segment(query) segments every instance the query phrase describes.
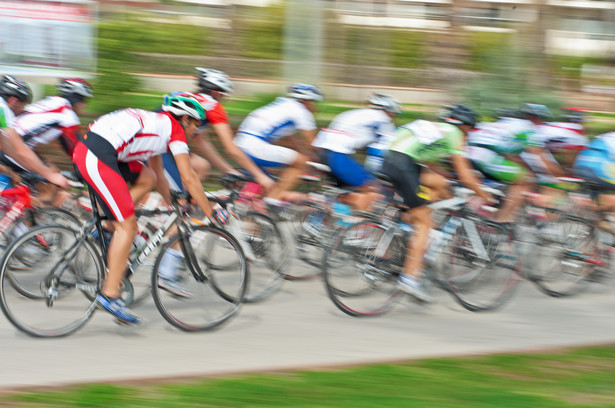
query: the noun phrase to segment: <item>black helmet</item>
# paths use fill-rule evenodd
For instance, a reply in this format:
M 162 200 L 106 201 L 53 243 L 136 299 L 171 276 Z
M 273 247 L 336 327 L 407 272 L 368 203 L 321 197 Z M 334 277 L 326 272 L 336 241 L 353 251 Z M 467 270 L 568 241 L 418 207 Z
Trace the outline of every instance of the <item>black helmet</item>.
M 32 93 L 30 87 L 23 81 L 17 78 L 9 75 L 4 74 L 0 80 L 0 95 L 6 98 L 7 97 L 13 96 L 24 102 L 30 103 L 32 99 Z
M 467 106 L 463 104 L 458 104 L 455 106 L 444 106 L 445 110 L 438 117 L 443 121 L 450 124 L 459 125 L 469 125 L 473 128 L 476 124 L 478 119 L 478 115 L 474 110 Z

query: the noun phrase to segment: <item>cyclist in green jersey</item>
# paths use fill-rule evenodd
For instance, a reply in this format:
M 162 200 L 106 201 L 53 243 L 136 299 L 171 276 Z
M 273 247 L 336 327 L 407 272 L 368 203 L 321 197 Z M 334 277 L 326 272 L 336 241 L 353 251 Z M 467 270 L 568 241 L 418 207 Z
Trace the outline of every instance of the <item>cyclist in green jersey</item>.
M 475 126 L 477 115 L 472 109 L 464 105 L 449 106 L 440 118 L 445 123 L 440 123 L 418 120 L 400 127 L 382 166 L 382 172 L 390 178 L 397 193 L 401 195 L 405 203 L 410 209 L 404 215 L 405 221 L 413 225 L 414 231 L 408 243 L 406 260 L 398 284 L 400 289 L 421 301 L 428 302 L 432 300 L 421 283 L 423 259 L 430 230 L 433 224 L 427 200 L 419 196 L 421 185 L 429 188 L 431 199 L 435 201 L 450 197 L 449 184 L 447 180 L 451 175 L 440 165 L 444 159 L 448 159 L 461 182 L 476 193 L 482 200 L 491 201 L 491 196 L 480 188 L 479 180 L 474 174 L 471 166 L 464 152 L 467 133 Z

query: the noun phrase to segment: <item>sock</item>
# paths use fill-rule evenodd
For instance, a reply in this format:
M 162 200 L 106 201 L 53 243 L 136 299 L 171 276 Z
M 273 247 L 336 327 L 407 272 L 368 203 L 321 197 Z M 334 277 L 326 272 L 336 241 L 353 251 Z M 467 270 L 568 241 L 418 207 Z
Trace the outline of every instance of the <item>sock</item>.
M 161 261 L 159 269 L 159 276 L 165 279 L 171 280 L 175 280 L 177 278 L 176 273 L 180 263 L 183 259 L 183 255 L 181 251 L 173 248 L 169 248 L 165 253 Z

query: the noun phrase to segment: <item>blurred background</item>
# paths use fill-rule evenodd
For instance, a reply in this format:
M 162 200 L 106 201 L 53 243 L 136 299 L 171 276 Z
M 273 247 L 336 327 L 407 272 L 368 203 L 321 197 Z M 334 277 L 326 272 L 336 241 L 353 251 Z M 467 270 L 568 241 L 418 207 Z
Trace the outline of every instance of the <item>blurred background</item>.
M 13 73 L 32 84 L 37 95 L 45 92 L 44 84 L 54 84 L 59 76 L 82 75 L 93 80 L 96 94 L 91 108 L 97 115 L 132 103 L 131 98 L 123 95 L 193 89 L 195 65 L 225 70 L 237 84 L 233 98 L 248 98 L 258 94 L 283 92 L 288 82 L 310 82 L 322 86 L 329 100 L 361 102 L 368 93 L 376 89 L 392 94 L 404 103 L 429 106 L 461 100 L 485 111 L 531 101 L 552 107 L 573 106 L 594 111 L 615 112 L 615 2 L 611 0 L 98 0 L 0 0 L 0 72 Z

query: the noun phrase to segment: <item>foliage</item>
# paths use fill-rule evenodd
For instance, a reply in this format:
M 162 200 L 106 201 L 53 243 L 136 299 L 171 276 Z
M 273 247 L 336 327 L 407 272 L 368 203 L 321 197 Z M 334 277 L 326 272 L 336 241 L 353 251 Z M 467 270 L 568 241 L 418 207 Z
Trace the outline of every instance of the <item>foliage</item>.
M 511 53 L 513 41 L 512 34 L 508 33 L 504 33 L 482 32 L 478 31 L 469 33 L 467 45 L 469 53 L 469 59 L 467 63 L 469 69 L 474 71 L 485 72 L 491 72 L 499 66 L 502 59 L 507 60 L 506 55 Z

